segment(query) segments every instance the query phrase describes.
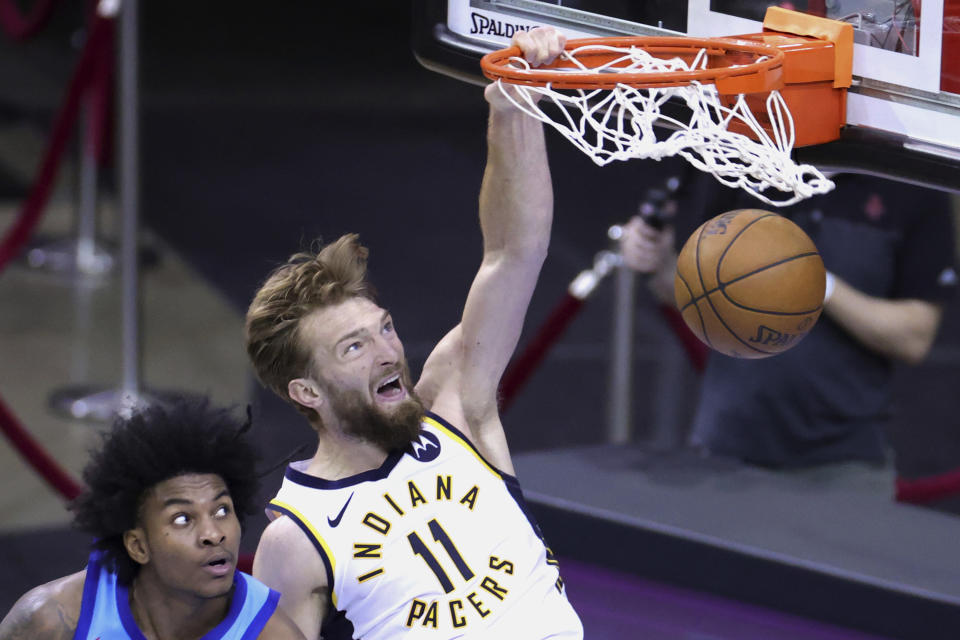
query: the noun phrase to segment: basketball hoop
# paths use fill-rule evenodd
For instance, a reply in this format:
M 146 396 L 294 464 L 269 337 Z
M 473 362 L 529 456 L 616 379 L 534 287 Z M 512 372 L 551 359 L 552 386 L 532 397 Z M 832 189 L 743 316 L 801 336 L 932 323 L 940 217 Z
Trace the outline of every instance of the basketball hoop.
M 481 62 L 484 74 L 498 83 L 505 96 L 519 109 L 553 127 L 600 166 L 616 160 L 680 156 L 728 186 L 741 188 L 770 205 L 785 206 L 832 189 L 834 185 L 815 166 L 795 163 L 790 157 L 794 144 L 817 144 L 838 138 L 845 115 L 845 87 L 849 85 L 848 51 L 817 21 L 836 22 L 802 15 L 803 25 L 797 27 L 795 12 L 769 9 L 764 27 L 783 30 L 728 38 L 647 37 L 588 38 L 568 41 L 564 51 L 552 64 L 532 69 L 516 46 L 486 55 Z M 541 98 L 557 108 L 549 113 L 541 107 Z

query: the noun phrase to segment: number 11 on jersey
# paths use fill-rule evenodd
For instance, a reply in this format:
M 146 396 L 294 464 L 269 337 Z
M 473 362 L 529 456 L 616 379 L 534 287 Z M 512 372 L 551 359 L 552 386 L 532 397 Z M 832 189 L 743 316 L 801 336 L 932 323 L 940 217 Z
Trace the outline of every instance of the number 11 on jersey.
M 452 582 L 436 558 L 416 532 L 411 532 L 408 537 L 413 553 L 420 556 L 435 575 L 446 594 L 452 592 L 454 587 Z M 434 540 L 440 543 L 460 573 L 464 580 L 468 581 L 474 577 L 474 573 L 464 560 L 448 535 L 436 519 L 431 519 L 428 524 Z

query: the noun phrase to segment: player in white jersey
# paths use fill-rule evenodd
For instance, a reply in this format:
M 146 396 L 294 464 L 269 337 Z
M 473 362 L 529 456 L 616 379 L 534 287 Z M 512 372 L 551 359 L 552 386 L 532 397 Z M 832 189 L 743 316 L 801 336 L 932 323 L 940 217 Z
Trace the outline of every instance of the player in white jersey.
M 376 471 L 337 481 L 322 480 L 302 470 L 304 464 L 289 467 L 282 488 L 270 505 L 275 514 L 287 514 L 305 533 L 325 562 L 332 609 L 345 615 L 334 616 L 324 628 L 324 638 L 393 638 L 401 628 L 409 638 L 501 637 L 504 632 L 520 638 L 573 637 L 580 627 L 567 601 L 556 564 L 525 511 L 517 479 L 491 466 L 461 432 L 434 414 L 426 414 L 418 440 L 407 451 L 393 453 Z
M 552 191 L 541 124 L 513 107 L 496 86 L 489 86 L 485 94 L 490 106 L 487 161 L 479 203 L 484 249 L 481 266 L 468 294 L 460 323 L 437 344 L 414 387 L 390 314 L 377 305 L 365 276 L 367 252 L 350 234 L 317 251 L 298 254 L 272 273 L 256 295 L 246 315 L 247 350 L 261 381 L 302 411 L 316 432 L 319 444 L 313 457 L 290 466 L 279 494 L 269 507 L 274 518 L 260 539 L 253 574 L 282 594 L 280 604 L 309 639 L 324 638 L 583 638 L 581 623 L 567 600 L 558 569 L 523 504 L 497 408 L 496 388 L 519 338 L 523 320 L 547 250 L 552 219 Z M 531 65 L 552 61 L 563 49 L 564 37 L 549 28 L 518 34 L 514 40 Z

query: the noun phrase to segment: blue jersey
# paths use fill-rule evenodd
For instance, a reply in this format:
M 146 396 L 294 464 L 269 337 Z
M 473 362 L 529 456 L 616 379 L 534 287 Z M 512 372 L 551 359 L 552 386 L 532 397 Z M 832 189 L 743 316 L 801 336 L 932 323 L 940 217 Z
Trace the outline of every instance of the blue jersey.
M 118 583 L 116 574 L 102 565 L 100 552 L 94 551 L 90 556 L 87 567 L 80 614 L 73 640 L 146 640 L 137 625 L 129 605 L 128 588 Z M 252 640 L 257 638 L 277 607 L 280 595 L 247 574 L 237 571 L 234 575 L 234 589 L 228 613 L 222 622 L 204 636 L 202 640 Z

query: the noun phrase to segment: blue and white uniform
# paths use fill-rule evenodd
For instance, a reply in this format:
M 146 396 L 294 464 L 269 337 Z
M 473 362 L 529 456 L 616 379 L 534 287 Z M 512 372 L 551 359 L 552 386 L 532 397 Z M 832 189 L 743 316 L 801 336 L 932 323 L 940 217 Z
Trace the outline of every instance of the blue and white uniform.
M 398 638 L 442 640 L 465 638 L 582 639 L 582 624 L 568 601 L 557 564 L 525 507 L 517 479 L 491 466 L 463 434 L 437 416 L 430 414 L 424 418 L 419 439 L 403 452 L 391 453 L 381 467 L 333 482 L 304 473 L 306 461 L 289 465 L 281 489 L 267 511 L 272 519 L 283 513 L 293 519 L 311 540 L 325 564 L 330 592 L 330 610 L 322 628 L 323 638 L 377 640 Z
M 117 575 L 102 564 L 100 552 L 94 550 L 89 557 L 83 591 L 82 602 L 77 628 L 73 636 L 74 640 L 147 640 L 136 623 L 129 605 L 128 587 L 117 582 Z M 234 577 L 234 589 L 228 613 L 222 622 L 204 636 L 202 640 L 252 640 L 257 638 L 276 608 L 281 595 L 245 573 L 236 570 Z

